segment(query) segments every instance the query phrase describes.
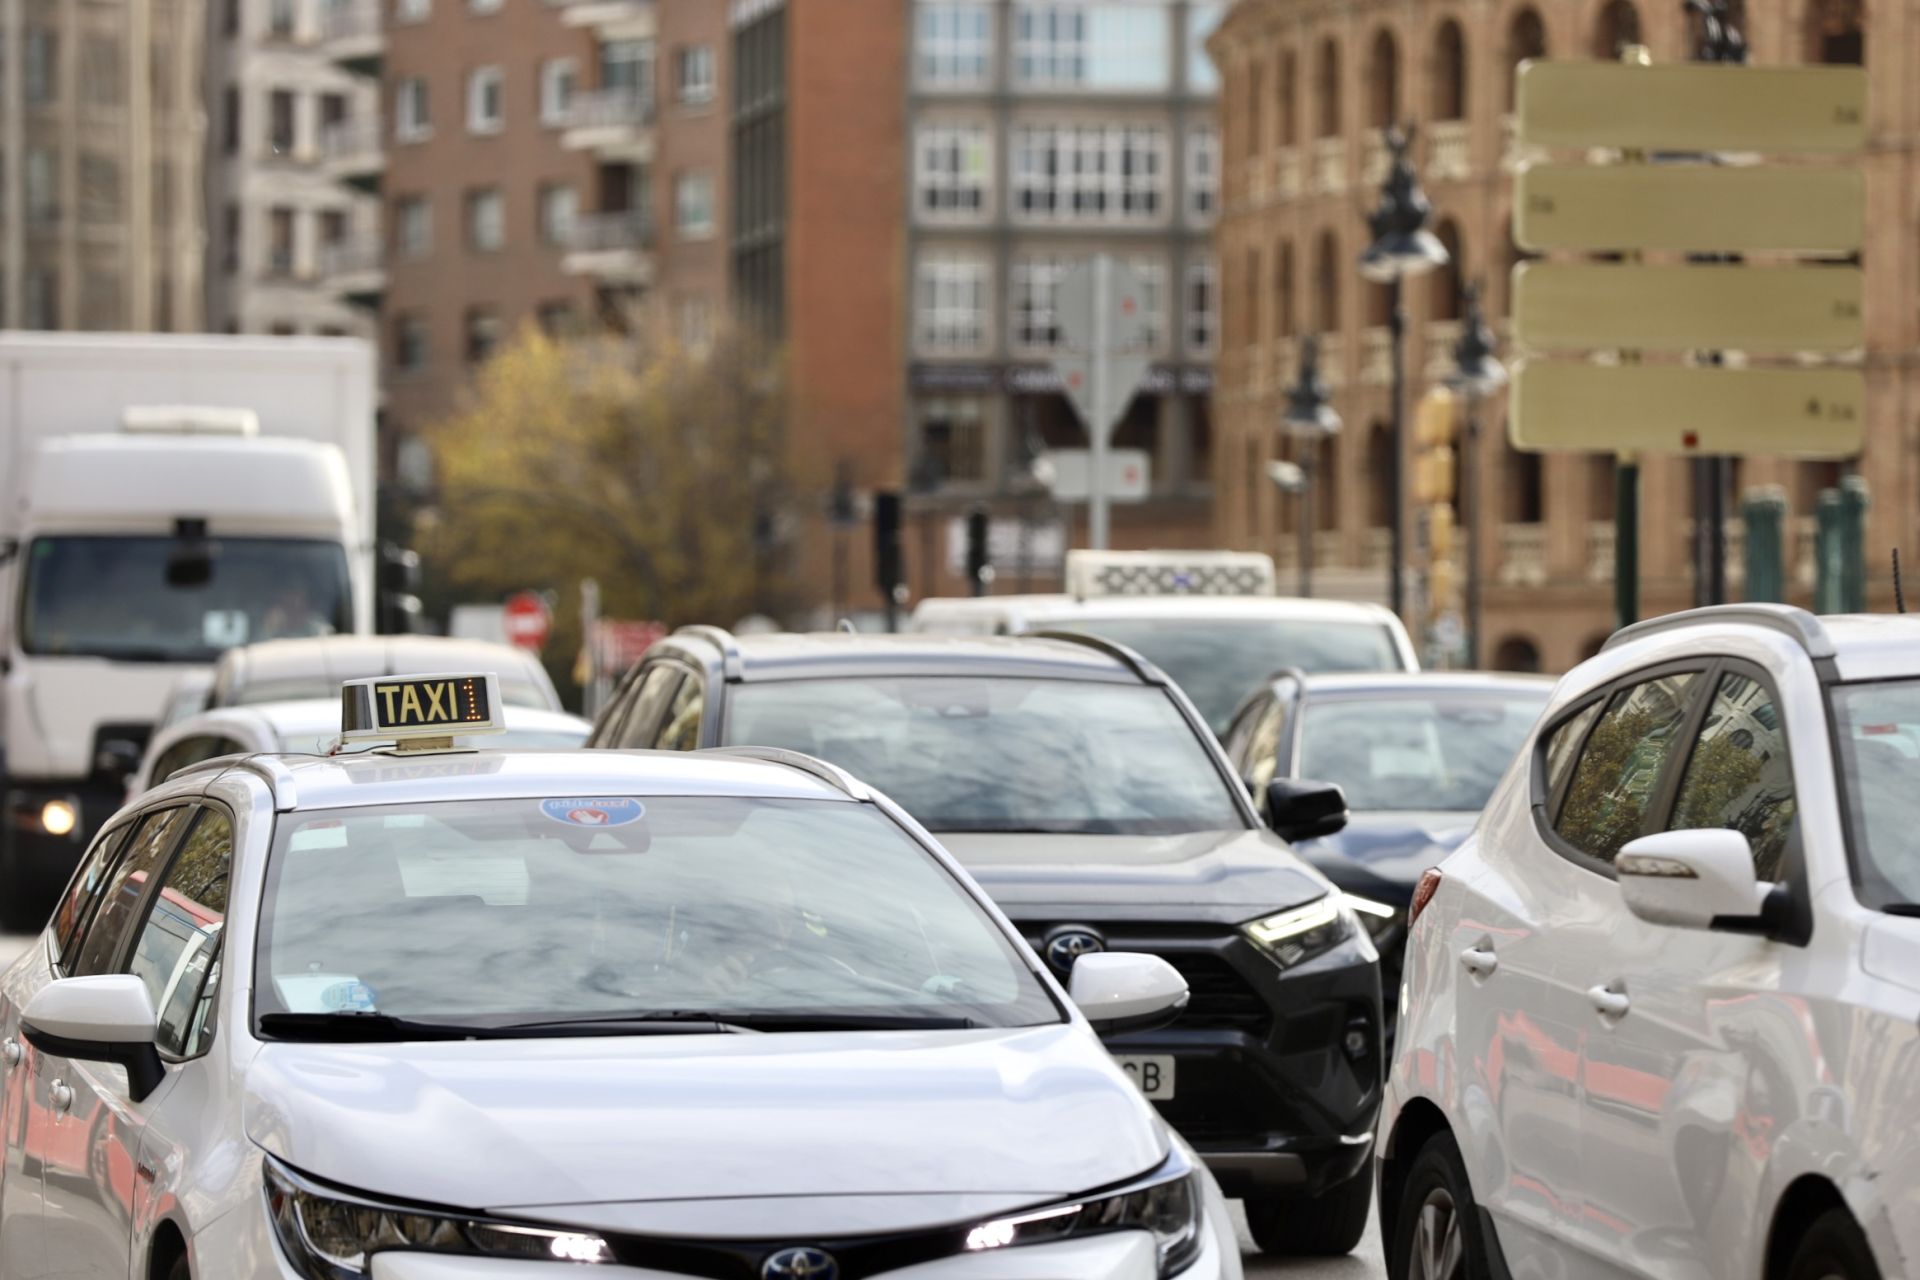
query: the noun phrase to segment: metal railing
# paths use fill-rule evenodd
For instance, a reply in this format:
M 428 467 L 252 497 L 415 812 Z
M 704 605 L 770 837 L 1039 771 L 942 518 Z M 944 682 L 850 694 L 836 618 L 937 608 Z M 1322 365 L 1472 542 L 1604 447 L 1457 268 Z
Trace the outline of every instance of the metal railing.
M 1498 581 L 1505 586 L 1536 587 L 1544 585 L 1548 576 L 1547 551 L 1547 527 L 1544 523 L 1502 525 L 1499 532 L 1500 551 Z
M 379 119 L 347 119 L 323 127 L 320 137 L 320 151 L 325 159 L 334 161 L 366 157 L 377 158 L 382 152 L 384 140 Z
M 1391 381 L 1392 369 L 1392 345 L 1391 332 L 1386 326 L 1365 328 L 1361 334 L 1361 361 L 1359 377 L 1363 384 L 1383 385 Z
M 1428 149 L 1427 173 L 1430 179 L 1438 181 L 1463 180 L 1470 176 L 1470 128 L 1467 120 L 1443 120 L 1432 122 L 1426 126 Z
M 1311 147 L 1312 167 L 1312 190 L 1319 194 L 1338 194 L 1346 188 L 1346 167 L 1347 145 L 1343 137 L 1327 137 L 1314 140 Z
M 334 0 L 324 11 L 321 27 L 324 40 L 339 41 L 381 36 L 382 32 L 382 8 L 376 0 Z
M 641 127 L 652 123 L 656 113 L 653 97 L 635 88 L 619 88 L 581 91 L 576 93 L 564 113 L 563 122 L 566 128 Z
M 1452 376 L 1456 369 L 1454 350 L 1463 329 L 1463 322 L 1458 320 L 1430 321 L 1425 330 L 1426 346 L 1425 376 L 1432 381 L 1444 380 Z
M 651 221 L 643 214 L 631 211 L 577 214 L 571 225 L 561 230 L 559 237 L 567 249 L 574 252 L 600 252 L 645 249 L 654 241 Z
M 363 274 L 382 270 L 384 263 L 384 247 L 377 236 L 364 235 L 351 237 L 320 247 L 320 261 L 323 274 L 328 277 L 336 277 Z
M 1281 200 L 1297 200 L 1305 191 L 1305 163 L 1300 151 L 1292 146 L 1278 151 L 1273 160 L 1273 196 Z
M 1377 187 L 1384 181 L 1391 166 L 1392 154 L 1386 143 L 1385 131 L 1381 129 L 1368 129 L 1363 136 L 1362 170 L 1361 177 L 1362 185 L 1370 189 Z

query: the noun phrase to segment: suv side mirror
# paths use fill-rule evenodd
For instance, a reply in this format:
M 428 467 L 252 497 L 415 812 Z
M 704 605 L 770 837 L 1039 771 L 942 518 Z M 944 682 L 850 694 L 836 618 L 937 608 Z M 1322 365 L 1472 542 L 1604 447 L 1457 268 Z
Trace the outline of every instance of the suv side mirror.
M 30 999 L 20 1015 L 21 1035 L 41 1053 L 73 1060 L 119 1064 L 127 1070 L 130 1100 L 142 1102 L 164 1081 L 164 1067 L 156 1046 L 157 1016 L 143 981 L 133 975 L 114 974 L 62 979 L 49 983 Z
M 1172 1021 L 1189 1003 L 1189 988 L 1184 978 L 1168 962 L 1157 956 L 1142 953 L 1099 952 L 1080 955 L 1071 968 L 1069 995 L 1101 1036 L 1154 1029 Z
M 1761 915 L 1772 887 L 1758 880 L 1748 839 L 1741 832 L 1727 829 L 1665 831 L 1637 839 L 1623 846 L 1614 863 L 1624 901 L 1632 914 L 1650 923 L 1703 930 L 1738 921 L 1749 926 Z
M 1272 830 L 1288 842 L 1296 842 L 1332 835 L 1347 827 L 1349 813 L 1343 790 L 1339 785 L 1291 778 L 1275 778 L 1267 786 L 1267 821 Z

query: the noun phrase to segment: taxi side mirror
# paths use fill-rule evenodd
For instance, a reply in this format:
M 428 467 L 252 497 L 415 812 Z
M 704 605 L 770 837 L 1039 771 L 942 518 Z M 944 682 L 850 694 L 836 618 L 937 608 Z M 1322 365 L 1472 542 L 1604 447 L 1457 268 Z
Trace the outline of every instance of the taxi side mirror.
M 76 1061 L 108 1063 L 122 1066 L 127 1072 L 130 1099 L 138 1104 L 153 1093 L 166 1076 L 155 1041 L 159 1022 L 144 982 L 133 975 L 113 974 L 61 979 L 49 983 L 30 999 L 21 1014 L 21 1034 L 39 1053 Z

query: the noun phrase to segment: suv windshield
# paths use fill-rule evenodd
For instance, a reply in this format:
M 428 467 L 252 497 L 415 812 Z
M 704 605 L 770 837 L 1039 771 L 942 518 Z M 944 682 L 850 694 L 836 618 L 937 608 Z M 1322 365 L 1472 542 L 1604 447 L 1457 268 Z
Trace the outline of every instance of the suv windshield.
M 1302 720 L 1298 762 L 1292 772 L 1299 777 L 1339 784 L 1354 811 L 1477 811 L 1485 805 L 1493 789 L 1525 741 L 1549 696 L 1544 685 L 1538 696 L 1503 694 L 1455 694 L 1401 695 L 1315 701 L 1309 694 Z
M 318 540 L 217 538 L 200 545 L 206 556 L 204 581 L 170 583 L 169 560 L 181 553 L 183 543 L 169 537 L 63 536 L 35 539 L 26 551 L 21 643 L 26 653 L 163 662 L 206 662 L 232 646 L 270 638 L 325 635 L 352 630 L 348 572 L 344 549 L 337 543 Z
M 1257 686 L 1284 668 L 1297 668 L 1305 672 L 1398 671 L 1406 667 L 1386 627 L 1371 623 L 1345 623 L 1303 619 L 1195 617 L 1112 619 L 1059 619 L 1037 624 L 1037 629 L 1099 636 L 1132 648 L 1166 672 L 1180 685 L 1216 734 L 1223 738 L 1237 708 Z
M 1842 767 L 1838 772 L 1846 795 L 1854 864 L 1863 900 L 1874 906 L 1920 903 L 1920 855 L 1913 834 L 1920 829 L 1920 679 L 1898 679 L 1836 686 L 1831 693 Z
M 277 824 L 257 956 L 257 1015 L 339 1013 L 494 1026 L 529 1021 L 710 1012 L 721 1019 L 806 1013 L 1020 1025 L 1059 1021 L 1060 1011 L 1000 929 L 938 861 L 875 807 L 842 802 L 707 797 L 586 798 L 446 802 L 290 813 Z
M 1246 823 L 1203 741 L 1160 687 L 1099 682 L 986 677 L 893 677 L 866 679 L 822 679 L 740 685 L 731 699 L 727 742 L 796 749 L 832 762 L 886 793 L 932 831 L 1169 834 L 1240 828 Z

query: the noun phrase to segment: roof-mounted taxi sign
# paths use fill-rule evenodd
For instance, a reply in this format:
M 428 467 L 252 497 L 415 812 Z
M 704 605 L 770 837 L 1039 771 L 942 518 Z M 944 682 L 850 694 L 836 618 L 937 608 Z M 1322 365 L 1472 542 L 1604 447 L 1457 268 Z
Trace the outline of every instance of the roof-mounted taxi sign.
M 399 751 L 445 750 L 452 746 L 453 736 L 503 732 L 504 728 L 497 676 L 491 673 L 452 673 L 448 674 L 372 677 L 343 683 L 341 742 L 372 740 L 395 742 Z
M 1068 591 L 1079 599 L 1119 596 L 1211 595 L 1216 596 L 1270 596 L 1276 592 L 1276 573 L 1271 557 L 1259 552 L 1209 551 L 1107 551 L 1075 550 L 1067 554 L 1066 575 Z

